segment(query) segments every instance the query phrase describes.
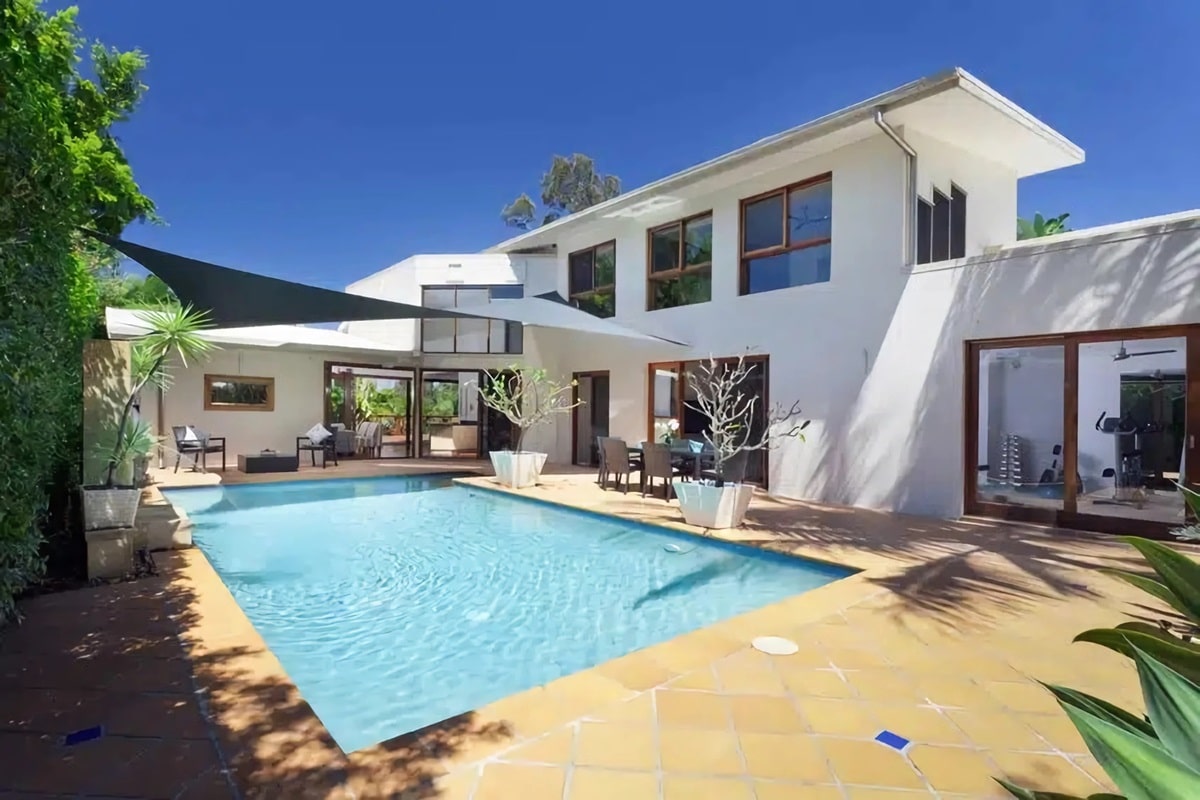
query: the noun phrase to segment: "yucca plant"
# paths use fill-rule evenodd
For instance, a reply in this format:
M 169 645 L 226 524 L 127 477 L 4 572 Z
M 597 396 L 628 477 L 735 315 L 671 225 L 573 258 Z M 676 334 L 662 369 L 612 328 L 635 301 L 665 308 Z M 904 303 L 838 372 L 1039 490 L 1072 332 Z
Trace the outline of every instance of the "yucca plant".
M 150 331 L 133 344 L 131 359 L 132 383 L 114 434 L 108 442 L 111 446 L 106 456 L 105 489 L 115 488 L 117 470 L 128 458 L 131 452 L 128 428 L 133 406 L 140 392 L 148 385 L 154 383 L 165 387 L 170 378 L 165 367 L 168 358 L 175 356 L 184 367 L 190 361 L 197 361 L 207 356 L 216 347 L 199 333 L 209 325 L 207 312 L 194 310 L 190 307 L 166 306 L 158 309 L 139 312 Z
M 1144 622 L 1126 622 L 1114 628 L 1095 629 L 1079 634 L 1074 641 L 1096 643 L 1132 658 L 1136 666 L 1147 713 L 1143 718 L 1101 699 L 1065 687 L 1046 685 L 1062 706 L 1097 761 L 1123 794 L 1094 794 L 1087 800 L 1194 800 L 1200 797 L 1200 649 L 1191 636 L 1200 624 L 1200 565 L 1164 544 L 1128 536 L 1124 540 L 1137 549 L 1154 572 L 1154 577 L 1124 570 L 1107 570 L 1110 574 L 1158 598 L 1176 612 L 1176 618 L 1156 625 Z M 1069 795 L 1028 790 L 997 779 L 1013 796 L 1026 800 L 1080 800 Z
M 1177 487 L 1183 496 L 1186 505 L 1193 520 L 1200 520 L 1200 494 L 1180 483 L 1176 483 Z M 1177 529 L 1172 530 L 1172 534 L 1185 540 L 1200 540 L 1200 523 L 1193 523 Z

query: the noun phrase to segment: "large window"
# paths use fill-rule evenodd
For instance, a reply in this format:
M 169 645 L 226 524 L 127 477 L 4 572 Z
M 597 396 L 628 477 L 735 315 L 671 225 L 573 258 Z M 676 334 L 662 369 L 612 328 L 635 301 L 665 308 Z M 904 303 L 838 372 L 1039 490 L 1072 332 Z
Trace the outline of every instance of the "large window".
M 830 281 L 831 260 L 832 177 L 828 174 L 741 201 L 741 294 L 749 294 Z
M 932 194 L 933 202 L 919 200 L 917 220 L 917 263 L 922 264 L 966 257 L 966 229 L 967 195 L 963 190 L 952 184 L 949 196 L 935 189 Z
M 609 242 L 571 253 L 568 258 L 568 284 L 571 303 L 577 307 L 599 317 L 612 317 L 615 313 L 615 242 Z
M 274 377 L 231 376 L 205 374 L 204 379 L 204 409 L 211 411 L 274 411 Z
M 461 318 L 457 319 L 426 319 L 422 321 L 422 351 L 429 353 L 472 353 L 521 354 L 523 347 L 523 332 L 521 323 L 497 320 Z M 498 285 L 489 287 L 443 286 L 428 286 L 423 288 L 422 305 L 429 308 L 451 309 L 485 304 L 493 300 L 523 298 L 523 285 Z
M 712 212 L 704 213 L 649 230 L 647 311 L 705 302 L 711 299 L 712 225 Z

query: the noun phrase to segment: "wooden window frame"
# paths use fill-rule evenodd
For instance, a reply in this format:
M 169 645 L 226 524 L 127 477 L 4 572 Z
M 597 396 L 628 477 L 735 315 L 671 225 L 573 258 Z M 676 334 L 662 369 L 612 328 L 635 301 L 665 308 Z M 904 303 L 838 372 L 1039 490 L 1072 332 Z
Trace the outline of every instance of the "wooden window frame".
M 273 412 L 275 408 L 275 379 L 271 377 L 213 374 L 204 374 L 204 411 L 244 411 Z M 212 385 L 215 382 L 260 383 L 267 387 L 267 402 L 263 405 L 213 402 L 211 398 Z
M 739 295 L 744 296 L 749 294 L 749 279 L 748 264 L 750 260 L 778 255 L 832 243 L 832 229 L 829 237 L 814 237 L 792 243 L 789 223 L 790 211 L 790 195 L 792 191 L 829 182 L 832 193 L 833 172 L 827 172 L 820 175 L 815 176 L 740 200 L 739 205 L 738 243 L 739 253 Z M 745 250 L 745 212 L 748 205 L 778 195 L 783 197 L 783 212 L 781 216 L 782 234 L 782 244 L 750 251 Z
M 522 335 L 521 348 L 512 352 L 507 349 L 495 351 L 491 350 L 491 329 L 489 323 L 488 347 L 487 351 L 458 351 L 458 334 L 459 318 L 451 318 L 454 324 L 453 349 L 449 351 L 425 351 L 425 320 L 419 320 L 419 345 L 421 352 L 433 355 L 522 355 L 524 348 L 524 336 Z M 491 290 L 498 286 L 521 286 L 524 293 L 524 284 L 509 283 L 509 284 L 474 285 L 456 284 L 437 284 L 421 285 L 421 305 L 424 306 L 426 290 L 455 290 L 455 308 L 457 308 L 459 290 L 487 290 L 489 294 L 489 302 L 491 302 Z M 523 324 L 510 321 L 503 321 L 506 325 L 505 341 L 507 346 L 507 324 Z M 492 320 L 489 322 L 502 322 L 502 320 Z
M 609 293 L 613 296 L 613 312 L 615 317 L 616 275 L 617 271 L 616 256 L 617 251 L 615 238 L 594 245 L 570 252 L 567 259 L 568 297 L 571 301 L 592 297 L 598 294 Z M 574 256 L 591 251 L 592 255 L 592 287 L 587 290 L 573 293 L 570 286 L 571 278 L 571 261 Z M 596 285 L 596 251 L 610 245 L 613 251 L 613 278 L 612 283 L 603 285 Z
M 712 264 L 711 251 L 709 261 L 700 264 L 686 265 L 686 237 L 687 223 L 709 217 L 711 230 L 714 213 L 710 210 L 685 217 L 647 229 L 646 236 L 647 257 L 646 262 L 647 286 L 646 311 L 657 311 L 680 306 L 667 306 L 660 308 L 654 306 L 654 295 L 653 288 L 656 283 L 679 279 L 688 275 L 708 273 L 711 280 Z M 677 253 L 679 266 L 674 269 L 655 272 L 653 268 L 653 235 L 674 228 L 680 233 Z M 711 289 L 709 299 L 706 303 L 711 301 Z M 695 305 L 700 303 L 689 303 Z

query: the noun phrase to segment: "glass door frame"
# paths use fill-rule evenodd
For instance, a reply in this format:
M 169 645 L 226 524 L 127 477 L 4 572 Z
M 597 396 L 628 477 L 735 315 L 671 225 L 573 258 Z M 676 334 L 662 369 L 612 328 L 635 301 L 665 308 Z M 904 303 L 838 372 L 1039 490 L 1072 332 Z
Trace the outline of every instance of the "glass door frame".
M 575 466 L 585 466 L 590 467 L 594 465 L 578 463 L 578 416 L 581 410 L 592 402 L 592 397 L 582 398 L 580 391 L 580 381 L 584 378 L 594 379 L 601 377 L 609 380 L 609 395 L 610 411 L 609 428 L 611 428 L 611 379 L 609 370 L 593 370 L 591 371 L 580 371 L 572 373 L 572 400 L 573 406 L 571 416 L 571 463 Z
M 1172 325 L 966 341 L 964 345 L 964 395 L 963 506 L 965 514 L 1033 523 L 1065 528 L 1157 538 L 1170 538 L 1169 531 L 1177 524 L 1115 516 L 1082 513 L 1078 511 L 1078 438 L 1079 345 L 1091 343 L 1131 341 L 1166 338 L 1183 338 L 1186 343 L 1186 426 L 1184 483 L 1190 487 L 1200 483 L 1200 451 L 1196 446 L 1196 438 L 1200 433 L 1200 325 Z M 981 354 L 988 350 L 1042 346 L 1061 347 L 1064 353 L 1063 406 L 1063 470 L 1065 479 L 1062 509 L 1003 504 L 979 499 L 978 492 L 979 438 L 979 367 Z
M 672 404 L 674 418 L 683 421 L 687 387 L 686 366 L 705 363 L 708 359 L 692 359 L 682 361 L 652 362 L 647 365 L 646 408 L 646 441 L 654 441 L 655 435 L 654 425 L 655 419 L 654 395 L 656 370 L 673 370 L 676 375 L 676 389 Z M 748 354 L 741 357 L 746 364 L 759 364 L 762 371 L 762 393 L 760 413 L 768 416 L 771 410 L 770 391 L 770 354 Z M 761 463 L 761 488 L 765 490 L 769 489 L 769 460 L 770 448 L 764 448 L 757 452 Z M 736 364 L 740 356 L 714 358 L 718 364 Z

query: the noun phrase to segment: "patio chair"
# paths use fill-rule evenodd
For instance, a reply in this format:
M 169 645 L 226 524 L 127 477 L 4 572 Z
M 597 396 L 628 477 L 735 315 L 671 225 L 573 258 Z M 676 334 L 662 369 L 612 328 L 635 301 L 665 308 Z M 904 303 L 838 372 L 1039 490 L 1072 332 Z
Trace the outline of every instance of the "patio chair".
M 371 457 L 380 457 L 382 446 L 382 426 L 379 422 L 365 421 L 359 425 L 356 434 L 356 453 L 365 454 Z
M 357 433 L 353 430 L 347 429 L 345 425 L 341 423 L 334 423 L 328 426 L 329 430 L 334 434 L 336 451 L 339 457 L 346 456 L 351 456 L 355 454 L 357 449 Z
M 608 477 L 603 443 L 607 437 L 596 436 L 594 446 L 596 450 L 598 465 L 598 471 L 597 482 L 603 489 L 606 486 Z
M 686 475 L 687 471 L 673 459 L 670 446 L 666 444 L 648 442 L 643 445 L 642 496 L 645 497 L 648 491 L 653 493 L 653 482 L 656 477 L 664 481 L 664 500 L 669 501 L 673 493 L 672 478 Z
M 723 466 L 724 480 L 728 482 L 741 483 L 745 481 L 749 452 L 744 450 L 736 453 L 724 462 Z M 718 477 L 714 464 L 712 469 L 701 470 L 701 478 L 715 481 Z
M 641 471 L 642 467 L 641 463 L 632 459 L 628 447 L 623 440 L 615 438 L 604 438 L 602 442 L 603 457 L 605 464 L 605 480 L 603 487 L 607 486 L 608 478 L 611 474 L 615 481 L 615 488 L 622 488 L 624 492 L 628 493 L 632 471 Z M 624 483 L 622 487 L 622 478 L 624 478 Z
M 298 460 L 302 451 L 309 451 L 312 466 L 316 466 L 316 452 L 322 452 L 322 469 L 326 467 L 331 457 L 336 467 L 339 465 L 337 451 L 337 436 L 332 434 L 319 441 L 315 441 L 307 434 L 296 437 L 296 448 Z
M 175 443 L 176 459 L 174 470 L 177 474 L 181 459 L 185 455 L 191 456 L 193 463 L 193 472 L 199 465 L 200 472 L 206 472 L 206 458 L 208 453 L 220 452 L 222 457 L 221 462 L 222 473 L 226 468 L 226 458 L 225 437 L 217 437 L 211 436 L 192 425 L 172 426 Z

